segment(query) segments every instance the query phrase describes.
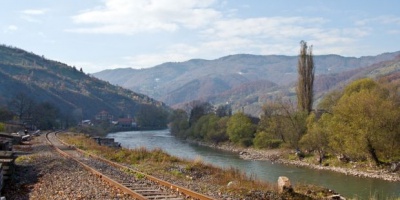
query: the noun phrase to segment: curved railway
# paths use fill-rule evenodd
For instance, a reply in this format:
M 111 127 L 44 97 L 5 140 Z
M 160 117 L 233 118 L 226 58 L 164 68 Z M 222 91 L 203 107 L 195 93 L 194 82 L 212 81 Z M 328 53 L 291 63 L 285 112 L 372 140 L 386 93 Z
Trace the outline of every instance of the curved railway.
M 58 139 L 55 132 L 46 133 L 46 138 L 50 145 L 51 145 L 62 155 L 73 160 L 83 166 L 87 170 L 91 172 L 103 180 L 121 190 L 125 193 L 130 195 L 136 199 L 144 200 L 147 199 L 155 199 L 159 200 L 163 199 L 176 200 L 192 199 L 205 200 L 209 200 L 214 199 L 205 195 L 204 195 L 159 179 L 123 165 L 110 161 L 88 153 L 74 147 L 69 146 Z

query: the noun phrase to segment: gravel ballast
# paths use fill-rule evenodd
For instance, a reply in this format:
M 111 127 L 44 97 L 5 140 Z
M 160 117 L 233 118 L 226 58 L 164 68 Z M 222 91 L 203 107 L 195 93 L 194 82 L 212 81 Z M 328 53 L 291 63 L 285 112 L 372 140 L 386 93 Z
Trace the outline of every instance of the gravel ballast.
M 44 135 L 32 139 L 29 144 L 14 146 L 14 149 L 25 154 L 16 159 L 15 172 L 11 179 L 6 181 L 2 194 L 7 199 L 47 199 L 51 200 L 58 199 L 134 199 L 129 196 L 124 194 L 117 189 L 109 185 L 96 176 L 91 174 L 76 163 L 61 156 L 50 146 L 46 143 Z

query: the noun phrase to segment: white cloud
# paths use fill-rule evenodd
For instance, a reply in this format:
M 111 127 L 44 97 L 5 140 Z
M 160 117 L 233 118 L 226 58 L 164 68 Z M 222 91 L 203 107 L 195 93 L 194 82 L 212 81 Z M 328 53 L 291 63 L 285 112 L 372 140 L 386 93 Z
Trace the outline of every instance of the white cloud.
M 18 27 L 15 25 L 11 25 L 7 26 L 4 30 L 4 32 L 9 33 L 9 32 L 13 32 L 18 30 Z
M 356 25 L 361 26 L 365 26 L 371 24 L 378 24 L 395 25 L 400 25 L 400 17 L 396 16 L 377 16 L 379 17 L 370 18 L 357 21 L 356 20 Z
M 138 0 L 134 1 L 128 0 L 106 0 L 105 5 L 88 10 L 83 11 L 79 14 L 72 17 L 73 21 L 77 24 L 84 25 L 84 28 L 78 28 L 70 29 L 67 31 L 92 33 L 106 33 L 131 34 L 139 32 L 156 31 L 167 31 L 172 32 L 182 27 L 187 28 L 194 29 L 202 27 L 219 18 L 221 14 L 216 10 L 211 7 L 216 0 L 207 0 L 203 1 L 191 0 Z
M 88 61 L 72 61 L 67 63 L 70 63 L 68 64 L 74 67 L 78 70 L 80 70 L 82 67 L 83 72 L 88 73 L 93 73 L 101 71 L 105 69 L 112 69 L 123 68 L 127 68 L 131 66 L 120 64 L 112 64 L 100 63 L 96 63 Z
M 191 58 L 187 57 L 183 54 L 162 53 L 158 53 L 156 54 L 143 54 L 130 57 L 125 57 L 125 59 L 129 62 L 130 66 L 130 67 L 138 69 L 152 67 L 165 62 L 181 62 L 189 59 Z
M 180 43 L 181 44 L 175 44 L 169 47 L 163 52 L 146 54 L 142 54 L 124 57 L 130 67 L 138 69 L 145 68 L 153 67 L 160 64 L 167 62 L 181 62 L 186 61 L 190 59 L 197 58 L 210 58 L 210 53 L 211 54 L 216 53 L 210 49 L 209 51 L 205 51 L 210 47 L 206 47 L 202 46 L 208 44 L 196 45 L 194 44 L 192 45 Z M 215 58 L 215 56 L 211 57 L 211 58 Z
M 47 9 L 29 9 L 21 11 L 22 14 L 27 15 L 44 15 L 47 11 Z
M 27 9 L 27 10 L 20 11 L 21 15 L 20 17 L 24 20 L 29 22 L 38 23 L 42 22 L 39 18 L 39 17 L 44 15 L 49 11 L 46 9 Z
M 236 9 L 229 9 L 222 11 L 217 10 L 216 7 L 223 9 L 224 2 L 216 0 L 199 1 L 193 0 L 137 0 L 133 2 L 129 0 L 105 0 L 103 5 L 83 11 L 79 14 L 72 17 L 73 22 L 78 26 L 67 31 L 86 33 L 121 34 L 131 34 L 147 32 L 175 32 L 178 39 L 181 34 L 192 34 L 189 40 L 176 40 L 163 44 L 163 49 L 156 50 L 152 53 L 136 54 L 124 57 L 125 65 L 135 68 L 148 68 L 166 62 L 179 62 L 194 58 L 214 59 L 225 55 L 243 53 L 297 55 L 299 47 L 299 41 L 304 40 L 314 47 L 314 53 L 319 54 L 329 53 L 351 55 L 359 53 L 355 44 L 372 33 L 372 29 L 361 24 L 369 24 L 369 20 L 356 22 L 363 26 L 347 27 L 338 27 L 328 19 L 321 17 L 311 17 L 297 16 L 285 17 L 279 16 L 271 17 L 235 18 Z M 380 18 L 381 23 L 397 23 L 397 19 L 392 17 Z
M 230 19 L 217 21 L 214 25 L 203 32 L 204 43 L 200 49 L 205 49 L 218 50 L 227 54 L 238 53 L 249 53 L 282 54 L 286 55 L 291 54 L 297 54 L 298 44 L 301 40 L 305 40 L 312 44 L 318 48 L 331 49 L 331 53 L 339 53 L 335 47 L 336 46 L 344 47 L 341 52 L 346 51 L 346 47 L 350 47 L 359 39 L 369 34 L 370 30 L 367 28 L 329 28 L 329 21 L 322 18 L 290 17 L 272 17 L 268 18 L 264 17 L 262 18 Z
M 390 34 L 395 35 L 400 34 L 400 30 L 396 30 L 398 29 L 394 30 L 388 30 L 387 33 Z
M 368 35 L 370 30 L 366 28 L 325 28 L 327 21 L 321 18 L 287 17 L 273 17 L 270 18 L 225 19 L 217 21 L 199 33 L 201 36 L 198 41 L 188 44 L 181 43 L 173 45 L 167 48 L 162 52 L 151 54 L 136 55 L 126 58 L 133 68 L 144 68 L 151 67 L 169 61 L 184 61 L 193 58 L 197 58 L 214 59 L 222 56 L 241 53 L 262 54 L 272 54 L 295 55 L 298 53 L 299 45 L 300 40 L 305 40 L 316 48 L 314 53 L 321 54 L 353 54 L 358 51 L 354 48 L 354 44 L 360 38 Z
M 212 29 L 209 29 L 208 32 L 222 38 L 229 37 L 254 36 L 262 37 L 267 38 L 283 38 L 297 36 L 308 32 L 309 31 L 314 29 L 325 21 L 321 18 L 314 18 L 292 17 L 273 17 L 269 18 L 259 18 L 237 19 L 232 19 L 217 21 Z

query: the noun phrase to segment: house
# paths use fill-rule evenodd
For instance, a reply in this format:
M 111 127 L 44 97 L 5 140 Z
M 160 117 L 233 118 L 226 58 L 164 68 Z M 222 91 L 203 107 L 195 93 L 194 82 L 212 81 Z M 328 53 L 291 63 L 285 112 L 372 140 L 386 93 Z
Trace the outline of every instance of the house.
M 117 126 L 121 128 L 136 128 L 137 126 L 137 125 L 134 119 L 132 118 L 119 118 L 118 121 Z
M 90 121 L 92 120 L 82 120 L 81 123 L 82 126 L 93 126 L 92 122 Z
M 113 116 L 106 111 L 102 110 L 104 111 L 102 111 L 96 115 L 95 114 L 95 119 L 98 121 L 111 121 L 113 120 Z

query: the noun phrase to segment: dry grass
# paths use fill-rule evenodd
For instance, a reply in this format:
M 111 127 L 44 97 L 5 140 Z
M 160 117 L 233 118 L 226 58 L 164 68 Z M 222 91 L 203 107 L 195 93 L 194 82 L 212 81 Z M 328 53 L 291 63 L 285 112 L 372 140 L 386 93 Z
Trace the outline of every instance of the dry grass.
M 164 152 L 160 149 L 149 150 L 144 147 L 133 149 L 115 149 L 104 146 L 100 146 L 93 140 L 83 135 L 75 134 L 62 134 L 60 136 L 64 141 L 77 147 L 105 158 L 116 162 L 128 164 L 140 171 L 163 179 L 176 180 L 179 182 L 185 182 L 189 185 L 194 183 L 199 184 L 200 192 L 215 191 L 232 195 L 240 199 L 253 199 L 249 194 L 261 192 L 268 193 L 276 193 L 277 189 L 277 185 L 261 181 L 254 176 L 249 176 L 235 168 L 230 168 L 224 169 L 205 163 L 201 157 L 197 157 L 193 160 L 181 159 L 170 155 Z M 321 187 L 302 184 L 295 188 L 296 193 L 288 196 L 284 195 L 286 199 L 308 199 L 320 199 L 329 195 L 331 191 Z M 372 195 L 371 199 L 375 199 Z
M 205 163 L 201 157 L 197 157 L 193 160 L 181 159 L 170 155 L 164 152 L 160 149 L 149 150 L 144 147 L 133 149 L 115 149 L 103 146 L 99 146 L 95 141 L 83 135 L 71 134 L 63 134 L 59 136 L 66 142 L 86 151 L 90 152 L 116 162 L 130 164 L 142 172 L 154 175 L 160 174 L 164 176 L 168 175 L 173 179 L 181 179 L 184 181 L 191 181 L 196 180 L 208 184 L 213 185 L 214 189 L 217 188 L 222 192 L 237 193 L 241 195 L 249 193 L 253 191 L 276 191 L 276 185 L 257 180 L 254 176 L 249 176 L 235 168 L 224 169 Z

